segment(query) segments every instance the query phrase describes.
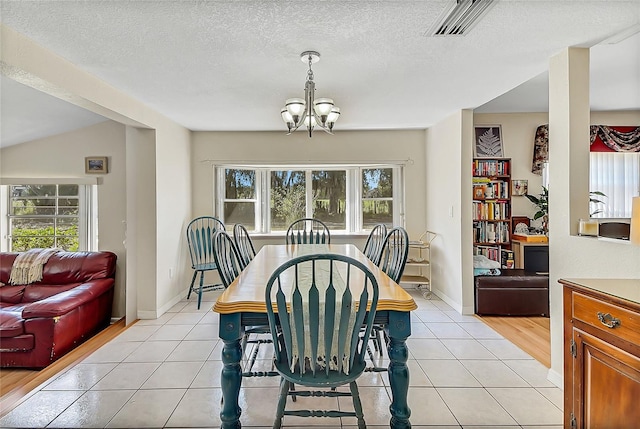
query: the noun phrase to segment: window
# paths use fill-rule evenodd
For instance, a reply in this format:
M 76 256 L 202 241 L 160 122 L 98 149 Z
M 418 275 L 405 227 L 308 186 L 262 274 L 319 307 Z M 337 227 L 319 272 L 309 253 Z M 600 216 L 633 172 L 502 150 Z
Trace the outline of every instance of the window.
M 371 229 L 374 225 L 381 222 L 389 226 L 402 224 L 401 210 L 403 206 L 401 185 L 402 166 L 343 166 L 319 165 L 315 166 L 285 166 L 273 167 L 239 166 L 217 166 L 218 191 L 217 215 L 229 228 L 236 223 L 242 223 L 248 227 L 253 226 L 253 232 L 265 233 L 285 231 L 292 222 L 302 217 L 314 217 L 324 222 L 332 231 L 350 233 Z
M 306 175 L 304 171 L 296 170 L 276 170 L 270 172 L 270 231 L 285 231 L 292 222 L 300 218 L 307 217 L 306 202 Z
M 15 184 L 8 186 L 8 250 L 13 251 L 23 251 L 33 248 L 39 248 L 58 247 L 68 251 L 89 250 L 94 248 L 93 231 L 90 206 L 92 202 L 90 186 L 74 184 L 37 184 L 21 185 Z
M 590 203 L 590 213 L 594 213 L 591 217 L 602 218 L 630 218 L 632 197 L 640 195 L 640 153 L 610 152 L 590 152 L 590 192 L 597 191 L 604 193 L 606 197 L 594 196 L 604 203 Z
M 256 195 L 256 172 L 252 170 L 240 169 L 225 169 L 225 181 L 224 214 L 223 218 L 230 224 L 241 223 L 245 225 L 255 225 L 257 200 Z
M 393 226 L 393 170 L 390 168 L 381 169 L 377 168 L 375 169 L 362 169 L 362 202 L 363 224 L 363 229 L 371 229 L 378 223 L 383 223 L 388 227 Z

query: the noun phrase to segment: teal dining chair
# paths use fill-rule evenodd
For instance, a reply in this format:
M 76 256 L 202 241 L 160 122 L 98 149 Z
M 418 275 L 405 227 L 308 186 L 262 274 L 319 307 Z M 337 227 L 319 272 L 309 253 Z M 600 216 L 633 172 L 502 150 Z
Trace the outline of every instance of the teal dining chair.
M 220 277 L 226 289 L 240 274 L 246 266 L 243 262 L 234 240 L 224 231 L 217 231 L 214 235 L 212 240 L 214 257 Z M 268 334 L 270 331 L 268 325 L 262 326 L 251 326 L 245 327 L 245 332 L 241 344 L 243 353 L 246 352 L 248 344 L 255 344 L 253 351 L 247 362 L 243 376 L 260 376 L 251 372 L 258 356 L 260 345 L 271 343 L 271 339 L 263 339 L 258 336 L 261 334 Z M 262 372 L 260 374 L 268 376 L 273 374 Z M 252 335 L 257 336 L 252 339 Z
M 250 236 L 244 225 L 240 224 L 235 224 L 233 231 L 233 238 L 241 260 L 243 264 L 243 268 L 247 266 L 250 261 L 256 256 L 256 252 L 254 247 Z
M 407 261 L 409 246 L 409 238 L 405 229 L 401 227 L 396 227 L 389 231 L 384 241 L 380 260 L 377 265 L 395 282 L 399 283 L 403 273 Z
M 387 234 L 387 228 L 385 224 L 379 223 L 372 229 L 368 237 L 363 250 L 364 255 L 376 265 L 379 264 L 384 248 L 384 244 Z M 382 328 L 375 324 L 370 339 L 372 340 L 376 352 L 382 354 Z M 370 349 L 367 349 L 372 361 L 376 361 Z
M 408 234 L 404 228 L 400 227 L 396 227 L 389 231 L 384 240 L 378 265 L 381 270 L 391 278 L 395 282 L 399 284 L 407 261 L 409 248 L 409 239 Z M 376 351 L 382 353 L 382 336 L 387 344 L 388 340 L 384 335 L 384 326 L 376 324 L 373 327 L 373 333 L 371 337 L 374 342 Z M 375 364 L 374 358 L 370 355 L 371 359 Z M 382 371 L 382 368 L 375 368 Z
M 202 216 L 194 219 L 189 223 L 186 230 L 187 240 L 193 273 L 187 297 L 188 300 L 192 292 L 196 292 L 198 296 L 197 308 L 200 309 L 203 291 L 221 289 L 223 285 L 219 284 L 204 285 L 205 272 L 218 271 L 214 259 L 212 244 L 212 239 L 215 232 L 219 230 L 225 230 L 225 226 L 219 219 L 209 216 Z M 199 287 L 194 287 L 197 275 L 200 274 Z
M 290 224 L 286 233 L 286 244 L 330 244 L 330 234 L 329 229 L 326 224 L 319 220 L 314 218 L 301 218 Z
M 282 426 L 284 416 L 315 417 L 357 417 L 359 429 L 366 427 L 356 379 L 365 371 L 366 338 L 370 335 L 378 302 L 378 284 L 374 275 L 365 264 L 347 256 L 335 254 L 308 254 L 291 259 L 276 269 L 267 282 L 265 297 L 268 319 L 274 346 L 274 366 L 281 376 L 280 391 L 273 428 L 278 428 Z M 319 397 L 333 397 L 352 396 L 354 411 L 326 410 L 286 410 L 288 396 Z M 300 386 L 325 390 L 290 390 L 294 383 Z M 349 392 L 337 390 L 338 386 L 346 385 L 350 387 Z M 361 327 L 365 328 L 361 337 Z
M 374 264 L 378 265 L 379 262 L 382 255 L 383 246 L 387 233 L 387 228 L 385 224 L 380 223 L 374 226 L 369 235 L 366 242 L 364 247 L 363 252 L 367 258 L 371 260 Z
M 236 246 L 232 238 L 223 230 L 217 230 L 212 237 L 212 247 L 215 263 L 217 267 L 221 281 L 226 289 L 235 280 L 244 268 L 242 261 Z

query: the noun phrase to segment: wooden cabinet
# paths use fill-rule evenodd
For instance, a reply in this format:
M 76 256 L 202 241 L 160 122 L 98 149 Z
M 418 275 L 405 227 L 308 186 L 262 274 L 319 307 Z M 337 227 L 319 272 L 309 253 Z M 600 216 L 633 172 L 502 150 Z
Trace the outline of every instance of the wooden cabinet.
M 511 231 L 511 188 L 510 184 L 511 170 L 511 160 L 507 158 L 497 158 L 493 159 L 481 158 L 474 158 L 472 167 L 473 181 L 473 222 L 474 254 L 483 255 L 500 263 L 502 247 L 510 249 Z
M 564 413 L 564 428 L 630 428 L 640 426 L 640 280 L 573 279 L 559 280 L 564 286 L 564 392 L 565 396 Z

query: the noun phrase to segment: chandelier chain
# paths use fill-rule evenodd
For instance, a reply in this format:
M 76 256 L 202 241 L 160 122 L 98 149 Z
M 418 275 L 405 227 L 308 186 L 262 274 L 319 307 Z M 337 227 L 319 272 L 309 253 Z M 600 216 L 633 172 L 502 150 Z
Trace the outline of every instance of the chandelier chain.
M 314 79 L 314 75 L 312 69 L 312 63 L 313 63 L 311 54 L 308 57 L 308 64 L 309 68 L 308 73 L 308 80 L 312 80 Z

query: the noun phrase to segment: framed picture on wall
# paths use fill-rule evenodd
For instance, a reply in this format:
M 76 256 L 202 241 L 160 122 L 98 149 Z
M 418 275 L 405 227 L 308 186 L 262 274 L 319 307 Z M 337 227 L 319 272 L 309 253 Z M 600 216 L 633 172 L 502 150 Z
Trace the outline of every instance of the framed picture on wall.
M 475 143 L 474 147 L 475 151 L 475 157 L 482 158 L 500 158 L 504 156 L 503 149 L 501 127 L 500 125 L 482 125 L 475 127 Z
M 512 195 L 515 196 L 523 196 L 527 194 L 528 192 L 528 180 L 512 180 Z
M 85 157 L 85 174 L 104 174 L 108 173 L 108 157 Z

